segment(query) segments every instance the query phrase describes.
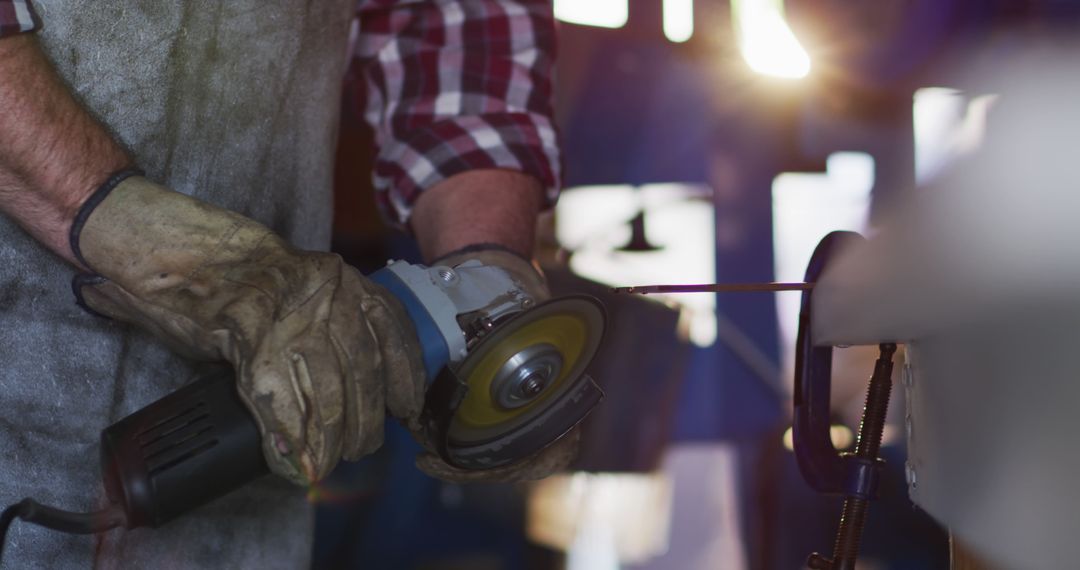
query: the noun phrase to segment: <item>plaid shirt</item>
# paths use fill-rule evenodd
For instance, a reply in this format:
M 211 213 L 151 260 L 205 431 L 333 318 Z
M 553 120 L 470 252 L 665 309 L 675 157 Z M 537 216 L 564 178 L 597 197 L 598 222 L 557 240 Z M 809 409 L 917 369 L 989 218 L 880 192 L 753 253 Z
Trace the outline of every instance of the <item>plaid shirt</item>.
M 360 0 L 358 5 L 359 33 L 353 50 L 366 85 L 366 118 L 375 129 L 379 150 L 374 173 L 380 208 L 394 222 L 405 223 L 419 194 L 444 179 L 466 170 L 498 168 L 525 172 L 542 181 L 550 203 L 555 200 L 560 180 L 560 162 L 552 116 L 552 80 L 555 45 L 553 13 L 549 0 Z M 0 36 L 35 30 L 41 25 L 29 0 L 0 0 Z
M 34 30 L 41 25 L 31 5 L 29 0 L 0 0 L 0 37 Z

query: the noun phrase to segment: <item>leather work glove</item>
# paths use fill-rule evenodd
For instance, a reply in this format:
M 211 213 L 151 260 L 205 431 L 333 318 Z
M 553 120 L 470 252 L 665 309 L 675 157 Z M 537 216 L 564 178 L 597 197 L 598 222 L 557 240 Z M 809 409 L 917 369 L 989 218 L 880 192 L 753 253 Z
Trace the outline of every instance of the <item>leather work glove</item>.
M 425 442 L 430 451 L 417 457 L 416 465 L 424 472 L 434 477 L 451 482 L 505 482 L 541 479 L 566 468 L 577 455 L 581 433 L 577 427 L 558 441 L 530 457 L 508 465 L 488 470 L 463 470 L 445 463 L 438 455 L 430 450 L 430 443 Z M 523 289 L 539 303 L 551 297 L 542 275 L 530 262 L 517 255 L 501 249 L 491 248 L 452 254 L 437 261 L 437 265 L 455 266 L 474 259 L 485 265 L 498 267 L 506 271 Z M 418 429 L 418 414 L 405 422 L 422 441 L 423 435 Z
M 334 254 L 295 250 L 261 223 L 157 185 L 140 176 L 117 175 L 98 191 L 83 207 L 72 229 L 72 248 L 82 263 L 98 275 L 77 277 L 75 288 L 83 303 L 95 312 L 138 326 L 158 336 L 176 350 L 196 358 L 229 361 L 235 369 L 238 394 L 255 417 L 262 436 L 264 456 L 273 472 L 301 485 L 308 484 L 326 475 L 342 459 L 355 460 L 381 446 L 385 407 L 398 416 L 418 415 L 423 401 L 424 372 L 415 331 L 396 298 L 355 271 Z M 387 385 L 394 384 L 394 394 L 387 398 Z

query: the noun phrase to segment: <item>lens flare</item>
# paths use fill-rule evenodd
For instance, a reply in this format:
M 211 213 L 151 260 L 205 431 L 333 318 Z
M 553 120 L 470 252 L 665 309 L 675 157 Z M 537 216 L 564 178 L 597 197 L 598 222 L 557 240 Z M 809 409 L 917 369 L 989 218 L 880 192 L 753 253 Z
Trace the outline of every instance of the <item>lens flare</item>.
M 628 22 L 628 0 L 554 0 L 554 13 L 557 19 L 568 23 L 607 28 L 621 28 Z
M 794 79 L 805 77 L 809 73 L 811 66 L 809 55 L 801 45 L 784 18 L 782 0 L 732 0 L 732 7 L 741 54 L 748 65 L 755 72 L 776 77 Z
M 665 36 L 672 42 L 681 43 L 690 39 L 694 32 L 694 11 L 693 0 L 663 0 L 663 28 Z

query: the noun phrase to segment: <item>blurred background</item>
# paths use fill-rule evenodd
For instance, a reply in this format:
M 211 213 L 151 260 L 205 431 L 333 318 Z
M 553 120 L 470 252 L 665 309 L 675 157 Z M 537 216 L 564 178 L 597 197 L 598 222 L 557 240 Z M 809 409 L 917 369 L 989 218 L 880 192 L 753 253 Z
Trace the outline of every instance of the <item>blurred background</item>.
M 557 105 L 564 150 L 566 191 L 537 228 L 540 258 L 555 293 L 586 292 L 600 297 L 609 312 L 609 334 L 591 370 L 608 397 L 586 423 L 582 454 L 571 473 L 523 485 L 452 485 L 429 479 L 412 466 L 419 448 L 403 430 L 389 425 L 387 443 L 372 459 L 343 466 L 312 495 L 319 505 L 314 568 L 499 570 L 793 569 L 802 567 L 810 551 L 829 552 L 840 511 L 840 499 L 818 496 L 801 480 L 791 448 L 791 389 L 798 293 L 703 294 L 638 297 L 610 295 L 609 286 L 661 283 L 800 281 L 813 247 L 829 230 L 870 232 L 894 199 L 936 176 L 979 146 L 996 92 L 992 70 L 1077 22 L 1080 5 L 1054 0 L 554 0 L 560 35 Z M 871 510 L 860 559 L 861 569 L 948 569 L 948 534 L 909 501 L 904 483 L 903 394 L 895 395 L 882 451 L 888 463 L 882 498 Z M 372 206 L 370 133 L 362 123 L 360 89 L 345 90 L 337 174 L 335 250 L 367 273 L 392 258 L 420 261 L 410 238 L 383 225 Z M 855 347 L 835 352 L 833 440 L 838 448 L 851 447 L 876 351 Z

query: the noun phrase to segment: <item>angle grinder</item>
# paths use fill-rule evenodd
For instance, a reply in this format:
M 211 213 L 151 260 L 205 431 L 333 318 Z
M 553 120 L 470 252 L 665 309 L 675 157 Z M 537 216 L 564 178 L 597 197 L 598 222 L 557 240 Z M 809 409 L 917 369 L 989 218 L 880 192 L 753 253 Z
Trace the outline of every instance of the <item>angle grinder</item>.
M 472 259 L 454 267 L 418 265 L 396 260 L 368 277 L 399 298 L 418 334 L 428 382 L 421 421 L 427 441 L 446 463 L 462 469 L 481 470 L 503 466 L 532 455 L 565 435 L 596 406 L 604 394 L 585 371 L 600 343 L 606 319 L 601 304 L 590 296 L 571 296 L 540 302 L 530 296 L 503 270 Z M 7 508 L 0 517 L 0 555 L 8 526 L 16 518 L 65 532 L 90 534 L 118 527 L 158 526 L 268 473 L 256 423 L 240 399 L 229 372 L 202 378 L 124 418 L 102 431 L 101 458 L 105 489 L 112 506 L 95 513 L 71 513 L 26 500 Z

